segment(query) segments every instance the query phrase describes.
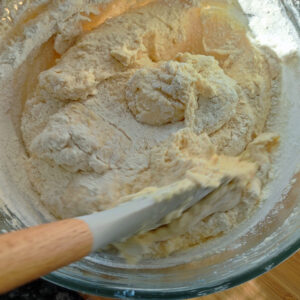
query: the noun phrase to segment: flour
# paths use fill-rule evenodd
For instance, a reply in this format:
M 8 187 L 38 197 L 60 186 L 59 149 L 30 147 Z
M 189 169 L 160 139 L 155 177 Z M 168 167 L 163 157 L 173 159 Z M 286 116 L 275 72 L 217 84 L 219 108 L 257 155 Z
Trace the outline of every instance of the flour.
M 265 132 L 269 116 L 277 118 L 273 107 L 280 91 L 280 64 L 276 54 L 268 49 L 255 46 L 249 39 L 244 19 L 236 9 L 220 9 L 216 3 L 209 10 L 199 1 L 175 1 L 170 8 L 168 1 L 133 1 L 116 11 L 108 5 L 102 8 L 99 19 L 114 16 L 104 24 L 94 30 L 83 34 L 78 38 L 67 30 L 73 23 L 78 34 L 80 27 L 77 23 L 83 19 L 73 12 L 81 9 L 81 1 L 73 11 L 66 5 L 59 10 L 53 6 L 51 17 L 44 13 L 51 21 L 47 31 L 42 17 L 37 22 L 44 25 L 28 27 L 24 42 L 27 46 L 23 55 L 17 55 L 18 43 L 9 58 L 3 53 L 3 60 L 9 65 L 15 66 L 26 60 L 26 56 L 35 45 L 58 32 L 52 47 L 63 56 L 40 73 L 32 90 L 27 96 L 25 107 L 22 113 L 22 135 L 29 158 L 25 158 L 25 166 L 32 185 L 42 203 L 57 218 L 73 217 L 109 208 L 129 199 L 130 195 L 151 186 L 158 188 L 185 177 L 195 180 L 204 185 L 218 185 L 218 178 L 230 172 L 235 184 L 225 189 L 220 189 L 164 228 L 134 237 L 125 243 L 114 245 L 129 257 L 133 248 L 143 255 L 165 256 L 203 242 L 208 238 L 228 232 L 254 213 L 260 202 L 263 187 L 270 180 L 272 159 L 271 152 L 278 143 L 278 135 Z M 281 55 L 291 54 L 295 46 L 295 40 L 291 37 L 284 49 L 274 47 L 275 41 L 265 33 L 258 35 L 260 28 L 254 26 L 254 32 Z M 54 23 L 63 19 L 62 12 L 70 13 L 70 18 L 56 29 Z M 235 173 L 235 167 L 245 171 L 250 176 L 243 182 L 241 173 Z M 129 5 L 147 5 L 124 14 Z M 244 3 L 244 9 L 250 13 L 254 6 Z M 214 170 L 211 165 L 213 161 L 221 162 Z M 218 36 L 218 32 L 223 32 L 223 36 Z
M 204 186 L 217 186 L 224 176 L 237 178 L 236 187 L 218 196 L 214 194 L 207 198 L 210 205 L 206 215 L 199 214 L 199 218 L 193 217 L 194 228 L 200 228 L 197 223 L 215 212 L 233 209 L 241 202 L 243 189 L 251 190 L 255 186 L 256 190 L 251 197 L 252 211 L 258 200 L 263 177 L 254 179 L 255 164 L 247 166 L 238 160 L 232 160 L 231 156 L 240 155 L 251 140 L 262 132 L 270 108 L 272 79 L 279 76 L 270 72 L 269 63 L 262 52 L 250 44 L 245 35 L 244 25 L 233 21 L 226 12 L 216 9 L 200 11 L 198 18 L 190 22 L 184 21 L 188 16 L 198 12 L 198 5 L 188 6 L 177 0 L 171 8 L 163 1 L 158 4 L 154 3 L 111 20 L 93 31 L 82 36 L 63 56 L 54 67 L 40 74 L 37 87 L 32 99 L 27 100 L 22 120 L 23 137 L 30 155 L 28 173 L 45 206 L 57 217 L 72 217 L 112 207 L 128 199 L 128 195 L 141 191 L 149 186 L 159 187 L 189 176 Z M 216 214 L 210 221 L 204 232 L 193 229 L 194 241 L 196 236 L 215 235 L 228 230 L 243 218 L 235 216 L 231 218 L 230 225 L 226 214 Z M 198 44 L 189 45 L 189 33 L 196 25 L 204 27 L 205 50 L 201 50 Z M 168 230 L 175 226 L 172 222 L 163 237 L 158 229 L 153 235 L 151 245 L 172 239 Z M 214 38 L 214 30 L 209 31 L 213 17 L 218 17 L 217 25 L 224 33 L 223 40 Z M 234 170 L 236 166 L 250 175 L 243 187 L 241 183 L 242 174 L 236 175 Z M 262 149 L 269 144 L 276 144 L 276 139 L 265 140 L 263 148 L 255 147 L 263 156 L 268 154 Z M 187 226 L 180 222 L 177 235 L 186 235 Z M 173 53 L 166 52 L 165 48 L 170 40 L 174 40 Z M 210 135 L 205 142 L 199 144 L 198 140 L 204 133 Z M 179 242 L 169 249 L 173 252 L 179 247 L 187 247 Z M 209 54 L 217 52 L 220 56 L 218 61 Z M 244 159 L 251 161 L 254 156 L 243 154 Z M 211 155 L 203 155 L 207 146 L 211 150 Z M 225 201 L 227 205 L 219 207 L 218 201 Z M 162 251 L 163 245 L 159 252 L 163 255 L 169 254 Z M 230 156 L 217 156 L 216 152 Z M 176 53 L 180 51 L 187 51 L 181 55 Z M 230 32 L 226 32 L 231 21 Z M 147 19 L 147 28 L 143 26 Z M 231 38 L 229 47 L 227 38 Z M 223 200 L 226 193 L 228 200 Z

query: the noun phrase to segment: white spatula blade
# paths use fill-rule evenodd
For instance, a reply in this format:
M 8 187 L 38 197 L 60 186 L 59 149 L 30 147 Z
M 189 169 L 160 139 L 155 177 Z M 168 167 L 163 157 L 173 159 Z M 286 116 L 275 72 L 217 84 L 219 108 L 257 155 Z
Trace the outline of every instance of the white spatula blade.
M 156 191 L 140 195 L 129 201 L 121 204 L 114 208 L 104 211 L 81 217 L 79 219 L 84 220 L 89 226 L 94 236 L 93 252 L 94 251 L 114 242 L 123 240 L 139 232 L 145 232 L 170 222 L 173 216 L 179 216 L 187 209 L 203 198 L 215 189 L 211 187 L 204 188 L 187 179 L 186 179 L 161 188 Z

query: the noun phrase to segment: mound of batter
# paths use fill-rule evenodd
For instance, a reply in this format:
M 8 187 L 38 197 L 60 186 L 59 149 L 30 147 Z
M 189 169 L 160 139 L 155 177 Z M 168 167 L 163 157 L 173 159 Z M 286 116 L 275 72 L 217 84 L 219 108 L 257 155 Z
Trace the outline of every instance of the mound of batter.
M 278 79 L 279 73 L 273 66 L 276 59 L 269 51 L 260 49 L 251 43 L 247 36 L 247 28 L 237 8 L 218 1 L 157 0 L 127 11 L 119 16 L 105 20 L 96 28 L 80 35 L 75 42 L 58 60 L 54 66 L 40 74 L 34 96 L 27 100 L 22 118 L 22 131 L 25 144 L 29 154 L 28 173 L 35 190 L 40 194 L 41 200 L 53 215 L 59 218 L 73 217 L 110 208 L 131 198 L 134 193 L 140 192 L 149 186 L 158 188 L 187 177 L 203 186 L 218 186 L 223 175 L 232 178 L 231 184 L 218 189 L 168 225 L 148 233 L 141 234 L 115 246 L 129 255 L 134 245 L 140 245 L 139 252 L 145 255 L 165 256 L 177 251 L 200 243 L 212 237 L 228 231 L 251 214 L 259 200 L 262 186 L 268 180 L 268 172 L 271 161 L 270 154 L 279 139 L 275 134 L 263 133 L 273 97 L 273 82 Z

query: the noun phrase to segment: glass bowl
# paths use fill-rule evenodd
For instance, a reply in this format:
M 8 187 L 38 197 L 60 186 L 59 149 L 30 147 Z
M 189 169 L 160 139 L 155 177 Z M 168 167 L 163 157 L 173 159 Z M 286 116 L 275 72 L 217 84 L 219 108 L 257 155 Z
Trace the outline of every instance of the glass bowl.
M 227 289 L 242 283 L 268 271 L 284 260 L 300 248 L 300 222 L 299 218 L 300 198 L 300 173 L 293 175 L 300 161 L 299 148 L 290 145 L 287 149 L 282 168 L 287 168 L 286 172 L 277 174 L 275 183 L 276 187 L 253 216 L 226 235 L 210 241 L 200 246 L 164 259 L 144 260 L 134 265 L 130 265 L 116 255 L 109 252 L 97 253 L 88 256 L 80 261 L 56 271 L 44 277 L 55 284 L 85 293 L 117 298 L 136 299 L 185 299 L 205 295 Z M 45 214 L 40 212 L 44 209 L 31 201 L 26 201 L 31 195 L 17 189 L 18 183 L 26 180 L 26 172 L 20 170 L 18 176 L 13 176 L 7 171 L 9 164 L 16 161 L 13 153 L 6 153 L 2 150 L 10 143 L 16 143 L 15 148 L 20 146 L 16 141 L 19 134 L 17 121 L 22 108 L 22 104 L 18 107 L 14 107 L 13 111 L 0 116 L 0 153 L 6 157 L 0 161 L 1 174 L 0 179 L 0 230 L 4 232 L 51 220 Z M 297 74 L 284 69 L 285 86 L 283 90 L 283 96 L 289 101 L 294 101 L 286 125 L 286 135 L 300 141 L 300 132 L 296 132 L 298 117 L 300 113 L 300 94 Z M 281 4 L 294 28 L 300 33 L 299 18 L 296 2 L 282 0 Z M 5 130 L 5 126 L 10 126 L 14 129 L 15 137 L 1 137 L 1 130 Z M 295 91 L 293 99 L 284 92 Z M 20 3 L 25 1 L 10 1 L 10 3 Z M 30 210 L 31 218 L 27 217 Z

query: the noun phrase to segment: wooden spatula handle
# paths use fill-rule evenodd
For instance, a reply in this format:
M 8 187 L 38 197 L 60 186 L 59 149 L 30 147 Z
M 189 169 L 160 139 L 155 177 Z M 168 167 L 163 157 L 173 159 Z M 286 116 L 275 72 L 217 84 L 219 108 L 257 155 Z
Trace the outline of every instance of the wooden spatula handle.
M 92 234 L 86 222 L 78 219 L 69 219 L 61 221 L 41 225 L 18 231 L 0 235 L 0 294 L 8 291 L 14 288 L 37 278 L 63 266 L 67 265 L 89 254 L 92 248 L 93 240 Z

